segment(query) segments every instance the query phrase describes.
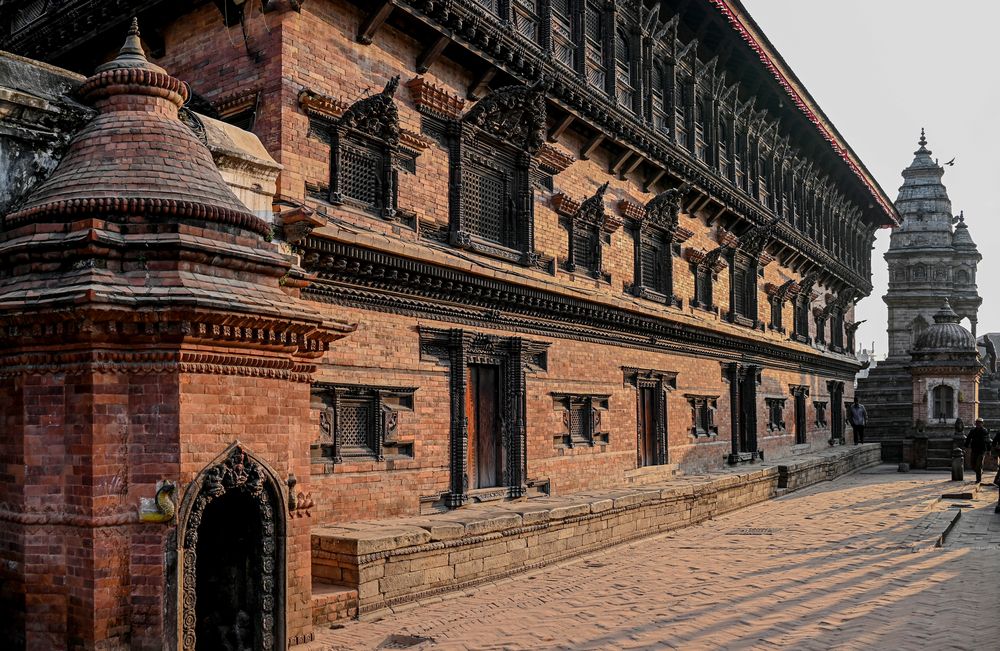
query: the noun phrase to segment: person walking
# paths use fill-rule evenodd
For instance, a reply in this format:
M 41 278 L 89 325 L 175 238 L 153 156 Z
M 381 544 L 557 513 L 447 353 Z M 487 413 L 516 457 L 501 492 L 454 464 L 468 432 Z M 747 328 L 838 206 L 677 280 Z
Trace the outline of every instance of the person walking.
M 858 397 L 854 396 L 853 402 L 848 408 L 848 421 L 852 427 L 855 445 L 864 444 L 864 432 L 867 421 L 867 412 L 865 407 L 859 401 Z
M 976 473 L 976 483 L 982 482 L 982 473 L 985 454 L 991 446 L 991 437 L 988 429 L 984 427 L 984 422 L 982 418 L 977 418 L 975 422 L 975 426 L 969 431 L 965 438 L 964 447 L 970 450 L 970 462 Z

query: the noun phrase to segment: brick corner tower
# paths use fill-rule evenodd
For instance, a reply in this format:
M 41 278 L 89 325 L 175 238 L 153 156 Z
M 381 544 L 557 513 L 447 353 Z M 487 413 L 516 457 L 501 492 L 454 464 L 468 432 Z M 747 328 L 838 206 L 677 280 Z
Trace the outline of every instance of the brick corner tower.
M 235 640 L 251 649 L 279 649 L 311 638 L 309 567 L 308 490 L 310 381 L 318 358 L 353 326 L 324 317 L 298 296 L 306 278 L 296 259 L 271 240 L 272 224 L 250 212 L 226 185 L 203 142 L 178 116 L 188 93 L 185 85 L 145 58 L 135 22 L 118 57 L 98 68 L 78 92 L 98 113 L 74 138 L 57 168 L 1 224 L 3 273 L 0 277 L 0 406 L 5 432 L 0 444 L 0 612 L 0 632 L 13 648 L 133 649 L 222 648 Z

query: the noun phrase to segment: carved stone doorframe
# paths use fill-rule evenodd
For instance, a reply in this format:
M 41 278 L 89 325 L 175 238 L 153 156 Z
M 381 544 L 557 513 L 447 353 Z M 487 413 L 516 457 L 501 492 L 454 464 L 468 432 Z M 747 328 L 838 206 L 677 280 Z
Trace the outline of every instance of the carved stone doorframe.
M 526 373 L 545 369 L 547 365 L 546 352 L 549 344 L 516 337 L 503 337 L 457 329 L 438 329 L 421 327 L 419 331 L 421 356 L 439 361 L 445 361 L 449 366 L 450 414 L 450 483 L 446 502 L 449 507 L 458 507 L 470 501 L 468 457 L 468 415 L 466 407 L 467 374 L 470 363 L 498 366 L 500 390 L 498 409 L 501 445 L 505 455 L 501 490 L 509 497 L 520 497 L 525 493 L 527 473 L 526 416 Z
M 231 492 L 240 492 L 256 504 L 259 517 L 260 542 L 258 572 L 262 592 L 259 596 L 259 611 L 253 614 L 257 635 L 254 651 L 277 651 L 285 646 L 285 630 L 286 502 L 281 482 L 274 471 L 239 442 L 235 441 L 197 476 L 187 490 L 180 510 L 178 544 L 180 575 L 179 579 L 181 648 L 185 651 L 195 651 L 197 643 L 197 551 L 199 530 L 205 510 L 211 502 Z

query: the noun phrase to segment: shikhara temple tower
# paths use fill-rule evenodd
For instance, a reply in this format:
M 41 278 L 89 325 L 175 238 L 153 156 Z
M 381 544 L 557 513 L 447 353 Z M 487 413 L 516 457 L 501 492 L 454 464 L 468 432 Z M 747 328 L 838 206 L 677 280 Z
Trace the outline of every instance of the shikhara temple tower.
M 960 390 L 953 366 L 965 357 L 976 330 L 978 309 L 982 302 L 976 283 L 977 263 L 982 259 L 962 215 L 954 218 L 947 190 L 942 181 L 944 170 L 933 157 L 922 129 L 914 160 L 902 173 L 904 180 L 895 204 L 903 223 L 893 230 L 888 251 L 889 289 L 883 299 L 888 307 L 889 356 L 858 383 L 857 396 L 868 406 L 870 439 L 881 441 L 886 461 L 913 460 L 909 442 L 915 433 L 929 438 L 929 465 L 950 464 L 951 436 L 956 416 L 967 420 L 978 412 L 977 390 Z M 950 331 L 960 329 L 969 337 L 936 338 L 932 365 L 924 357 L 928 330 L 944 322 Z M 915 390 L 914 367 L 920 366 L 921 383 L 935 384 L 919 391 Z M 936 385 L 953 388 L 950 402 L 943 387 L 935 394 Z M 958 322 L 966 317 L 971 325 L 971 335 Z M 921 363 L 917 365 L 914 351 L 921 347 Z

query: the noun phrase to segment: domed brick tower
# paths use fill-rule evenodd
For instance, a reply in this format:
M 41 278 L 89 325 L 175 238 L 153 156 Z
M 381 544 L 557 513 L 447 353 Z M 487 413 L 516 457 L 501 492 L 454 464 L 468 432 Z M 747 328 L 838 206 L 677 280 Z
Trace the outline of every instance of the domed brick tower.
M 893 229 L 886 257 L 889 274 L 888 292 L 883 298 L 888 308 L 888 358 L 878 363 L 865 378 L 858 379 L 856 395 L 867 408 L 869 416 L 866 439 L 882 443 L 883 460 L 894 462 L 907 460 L 916 428 L 930 428 L 924 393 L 917 394 L 910 366 L 917 367 L 914 357 L 918 341 L 931 329 L 938 333 L 962 331 L 974 339 L 978 310 L 982 302 L 976 283 L 976 269 L 981 258 L 963 216 L 954 217 L 948 192 L 942 181 L 944 170 L 933 157 L 923 129 L 911 164 L 902 172 L 903 180 L 895 205 L 902 218 L 901 225 Z M 950 468 L 951 442 L 950 435 L 933 444 L 938 446 L 929 462 Z M 948 314 L 956 314 L 954 324 L 946 314 L 943 324 L 936 323 L 943 301 L 948 303 Z M 971 327 L 971 334 L 957 322 L 968 317 Z M 923 359 L 929 359 L 927 350 L 922 350 Z M 932 357 L 941 362 L 936 352 Z
M 297 295 L 305 278 L 295 258 L 270 241 L 271 225 L 250 212 L 227 187 L 204 144 L 177 116 L 187 94 L 185 85 L 145 59 L 134 22 L 121 53 L 84 82 L 78 92 L 98 113 L 74 138 L 57 168 L 1 223 L 0 354 L 4 435 L 0 445 L 0 505 L 9 512 L 0 534 L 5 599 L 17 602 L 0 604 L 5 616 L 21 618 L 9 627 L 26 648 L 225 648 L 224 641 L 239 638 L 251 649 L 280 649 L 311 636 L 308 520 L 295 518 L 298 491 L 308 492 L 310 382 L 316 358 L 353 327 L 326 320 Z

